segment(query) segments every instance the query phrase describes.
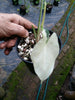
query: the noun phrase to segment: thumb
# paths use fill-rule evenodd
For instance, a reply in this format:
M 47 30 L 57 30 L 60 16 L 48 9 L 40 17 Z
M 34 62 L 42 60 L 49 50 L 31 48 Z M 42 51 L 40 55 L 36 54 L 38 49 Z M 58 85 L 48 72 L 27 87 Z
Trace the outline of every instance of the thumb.
M 27 37 L 29 33 L 28 32 L 24 27 L 15 23 L 11 23 L 11 25 L 9 27 L 10 33 L 9 31 L 10 34 L 8 35 L 16 35 L 22 37 Z

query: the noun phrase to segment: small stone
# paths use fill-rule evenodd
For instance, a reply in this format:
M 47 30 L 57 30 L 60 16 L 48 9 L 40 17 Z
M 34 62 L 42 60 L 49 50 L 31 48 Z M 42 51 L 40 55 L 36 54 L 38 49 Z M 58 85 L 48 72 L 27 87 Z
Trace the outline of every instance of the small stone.
M 32 40 L 32 44 L 34 44 L 34 40 Z
M 20 50 L 23 51 L 23 47 L 21 47 Z
M 30 51 L 31 53 L 33 50 L 33 48 L 31 48 Z
M 32 33 L 32 31 L 28 32 L 31 33 Z
M 25 53 L 22 52 L 17 53 L 20 55 L 18 56 L 21 56 Z
M 75 65 L 74 65 L 72 73 L 72 77 L 75 81 Z
M 27 37 L 25 41 L 28 45 L 29 43 L 29 37 Z
M 60 94 L 59 99 L 60 100 L 62 100 L 62 96 Z
M 30 50 L 30 56 L 33 50 L 32 47 Z
M 24 57 L 24 60 L 28 60 L 28 58 L 26 57 Z
M 20 47 L 22 46 L 18 45 L 18 49 L 22 48 Z
M 24 52 L 27 50 L 24 48 L 23 51 Z
M 23 51 L 23 47 L 19 45 L 18 44 L 18 49 L 21 51 Z
M 75 91 L 65 91 L 64 97 L 68 100 L 75 100 Z
M 27 52 L 29 52 L 28 48 L 26 51 Z
M 22 47 L 26 47 L 27 45 L 28 44 L 24 44 L 23 46 L 22 44 Z

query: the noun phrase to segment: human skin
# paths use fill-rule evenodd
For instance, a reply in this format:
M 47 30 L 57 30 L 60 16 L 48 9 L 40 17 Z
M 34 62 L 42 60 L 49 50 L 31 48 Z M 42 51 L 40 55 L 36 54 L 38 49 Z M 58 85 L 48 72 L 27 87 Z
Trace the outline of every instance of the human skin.
M 10 14 L 0 13 L 0 41 L 4 41 L 1 43 L 0 44 L 0 49 L 4 49 L 4 52 L 7 56 L 11 51 L 14 46 L 15 46 L 18 35 L 20 37 L 27 37 L 29 35 L 27 29 L 31 29 L 33 24 L 34 28 L 37 28 L 34 24 L 26 19 L 25 19 L 22 17 L 16 14 Z

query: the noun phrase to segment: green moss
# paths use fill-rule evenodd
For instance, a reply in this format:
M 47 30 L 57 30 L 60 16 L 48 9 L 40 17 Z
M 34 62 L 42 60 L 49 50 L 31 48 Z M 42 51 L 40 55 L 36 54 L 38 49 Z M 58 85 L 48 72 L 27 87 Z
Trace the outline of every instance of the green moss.
M 22 79 L 24 76 L 25 70 L 25 66 L 24 68 L 25 64 L 24 62 L 21 62 L 18 66 L 15 71 L 13 71 L 9 78 L 6 86 L 10 87 L 8 89 L 8 91 L 6 97 L 5 96 L 4 100 L 15 100 L 16 96 L 16 93 L 18 89 L 18 87 L 21 88 L 21 85 L 19 85 L 20 81 L 22 81 Z
M 12 94 L 10 93 L 12 92 L 8 92 L 7 97 L 2 100 L 14 100 L 14 98 Z
M 0 100 L 1 100 L 1 99 L 5 94 L 5 90 L 1 87 L 0 88 Z
M 54 71 L 54 74 L 53 72 L 52 77 L 54 81 L 50 84 L 49 84 L 47 93 L 46 100 L 56 100 L 56 97 L 59 92 L 59 91 L 65 80 L 68 74 L 71 69 L 71 68 L 73 65 L 75 61 L 74 57 L 73 57 L 75 54 L 75 52 L 73 48 L 70 48 L 70 49 L 63 58 L 58 65 Z M 58 82 L 58 84 L 56 85 L 54 85 L 57 80 Z M 62 61 L 63 63 L 64 64 L 61 63 Z M 62 67 L 62 68 L 61 69 L 61 67 Z

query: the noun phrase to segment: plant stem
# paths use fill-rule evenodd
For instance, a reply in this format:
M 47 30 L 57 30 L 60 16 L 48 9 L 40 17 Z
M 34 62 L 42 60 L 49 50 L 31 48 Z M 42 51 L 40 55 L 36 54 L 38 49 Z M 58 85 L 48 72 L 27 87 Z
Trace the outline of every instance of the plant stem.
M 40 25 L 42 14 L 43 2 L 43 0 L 41 0 L 41 5 L 39 18 L 38 27 L 37 38 L 37 42 L 39 39 L 40 29 Z
M 47 0 L 43 0 L 43 10 L 44 8 L 44 2 Z
M 42 22 L 41 26 L 41 30 L 43 30 L 45 18 L 46 10 L 46 2 L 44 2 L 44 10 Z
M 32 24 L 32 27 L 35 38 L 36 40 L 36 32 L 34 26 Z

